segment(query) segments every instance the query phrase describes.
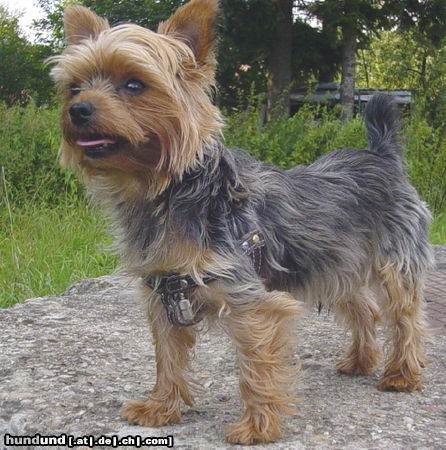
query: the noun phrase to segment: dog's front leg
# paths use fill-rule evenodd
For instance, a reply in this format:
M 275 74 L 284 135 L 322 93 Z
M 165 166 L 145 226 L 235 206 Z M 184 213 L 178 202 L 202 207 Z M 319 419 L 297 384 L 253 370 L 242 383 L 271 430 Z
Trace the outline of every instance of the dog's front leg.
M 195 330 L 191 327 L 177 327 L 170 324 L 167 320 L 166 312 L 160 302 L 152 301 L 149 308 L 149 319 L 151 326 L 156 356 L 156 383 L 149 397 L 145 402 L 137 401 L 129 401 L 122 407 L 121 415 L 131 423 L 136 423 L 142 426 L 156 427 L 168 424 L 180 422 L 181 417 L 180 406 L 181 398 L 188 405 L 193 405 L 193 398 L 191 392 L 191 382 L 188 378 L 187 371 L 189 364 L 189 350 L 195 345 L 196 335 Z
M 295 401 L 292 394 L 297 366 L 291 364 L 294 348 L 293 318 L 299 314 L 301 304 L 285 292 L 276 292 L 264 293 L 264 299 L 257 301 L 243 302 L 239 305 L 231 303 L 231 311 L 225 319 L 225 327 L 236 345 L 240 371 L 240 390 L 244 408 L 243 416 L 232 425 L 227 435 L 227 440 L 232 443 L 251 444 L 258 442 L 273 442 L 280 438 L 282 431 L 282 413 L 292 413 L 291 402 Z

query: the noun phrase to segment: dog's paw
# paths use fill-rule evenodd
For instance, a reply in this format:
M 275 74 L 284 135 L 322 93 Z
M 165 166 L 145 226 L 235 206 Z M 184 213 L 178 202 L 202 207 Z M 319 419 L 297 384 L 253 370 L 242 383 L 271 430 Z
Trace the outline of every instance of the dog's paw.
M 375 367 L 374 363 L 373 365 L 362 364 L 357 360 L 353 360 L 350 358 L 344 358 L 336 361 L 335 367 L 338 372 L 344 374 L 354 376 L 361 375 L 365 376 L 370 375 L 374 372 Z
M 401 374 L 387 375 L 385 374 L 378 383 L 377 387 L 379 390 L 386 391 L 411 392 L 422 390 L 422 387 L 419 376 L 414 376 L 410 378 L 405 377 Z
M 380 361 L 381 355 L 379 348 L 375 345 L 370 345 L 365 349 L 359 352 L 357 348 L 353 345 L 342 358 L 337 360 L 335 366 L 338 372 L 345 374 L 354 376 L 359 375 L 365 375 L 363 376 L 371 375 L 375 370 Z
M 226 440 L 230 443 L 236 444 L 251 445 L 257 443 L 262 443 L 275 442 L 280 439 L 282 434 L 281 431 L 280 426 L 271 426 L 267 428 L 260 427 L 258 422 L 257 424 L 252 420 L 242 420 L 232 424 L 226 436 Z
M 149 399 L 145 402 L 135 401 L 130 401 L 124 404 L 121 410 L 121 417 L 130 423 L 137 424 L 144 427 L 158 427 L 169 424 L 179 423 L 181 419 L 181 413 L 178 405 L 170 405 Z

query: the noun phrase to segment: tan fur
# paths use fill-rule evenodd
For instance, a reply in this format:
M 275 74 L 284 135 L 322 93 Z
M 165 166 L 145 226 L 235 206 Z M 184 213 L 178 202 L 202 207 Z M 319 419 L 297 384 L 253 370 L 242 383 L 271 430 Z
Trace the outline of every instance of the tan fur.
M 180 403 L 180 398 L 188 405 L 193 405 L 193 383 L 188 377 L 187 372 L 190 360 L 188 352 L 194 347 L 196 338 L 194 328 L 187 328 L 175 327 L 168 323 L 164 309 L 159 301 L 152 303 L 149 312 L 149 318 L 155 347 L 157 380 L 151 394 L 145 402 L 131 401 L 124 405 L 121 412 L 122 417 L 132 423 L 136 423 L 142 426 L 156 427 L 171 423 L 177 423 L 181 420 Z
M 232 425 L 227 435 L 227 440 L 232 443 L 251 444 L 258 442 L 273 442 L 279 439 L 282 433 L 282 413 L 292 413 L 291 403 L 296 401 L 292 394 L 297 367 L 290 364 L 293 353 L 293 319 L 300 314 L 300 304 L 286 292 L 271 292 L 266 300 L 254 307 L 252 305 L 248 307 L 240 306 L 233 310 L 225 319 L 225 325 L 236 346 L 241 375 L 240 384 L 241 395 L 245 410 L 241 418 Z
M 120 25 L 111 29 L 87 8 L 73 7 L 67 10 L 66 24 L 69 41 L 76 44 L 68 47 L 62 55 L 52 57 L 50 61 L 57 64 L 51 71 L 59 92 L 65 100 L 62 116 L 63 137 L 60 154 L 62 164 L 76 169 L 82 173 L 102 173 L 107 176 L 106 170 L 117 170 L 139 176 L 143 173 L 159 187 L 158 177 L 165 179 L 174 175 L 180 176 L 200 161 L 203 146 L 212 142 L 221 133 L 222 121 L 219 111 L 209 100 L 208 96 L 214 83 L 214 70 L 196 60 L 193 51 L 188 44 L 172 36 L 174 28 L 181 24 L 178 17 L 172 23 L 163 25 L 167 34 L 156 33 L 133 24 Z M 79 132 L 70 121 L 68 110 L 73 103 L 87 100 L 95 104 L 95 119 L 83 133 L 92 134 L 99 133 L 124 139 L 126 143 L 122 151 L 104 161 L 93 161 L 84 157 L 82 150 L 75 142 L 79 137 Z M 142 95 L 132 96 L 121 94 L 120 84 L 132 78 L 140 79 L 148 87 Z M 209 7 L 200 19 L 204 33 L 208 33 L 208 28 L 215 18 L 216 2 L 213 10 Z M 199 46 L 201 57 L 209 61 L 213 60 L 213 45 L 209 42 L 207 46 Z M 73 98 L 69 94 L 72 83 L 80 86 L 81 92 Z M 213 1 L 196 0 L 194 10 L 199 6 L 200 1 L 209 6 Z M 190 120 L 190 111 L 196 112 L 195 120 Z M 155 188 L 150 192 L 159 193 L 159 189 Z
M 385 367 L 385 371 L 378 385 L 381 390 L 414 391 L 421 389 L 421 369 L 428 363 L 424 352 L 423 341 L 427 334 L 422 287 L 418 281 L 408 273 L 404 273 L 398 268 L 388 264 L 381 269 L 380 274 L 383 280 L 383 285 L 387 294 L 384 298 L 384 304 L 390 335 L 388 344 L 390 352 Z
M 336 367 L 339 372 L 351 375 L 369 375 L 373 372 L 380 360 L 380 351 L 376 341 L 376 324 L 380 318 L 378 306 L 375 301 L 372 293 L 368 288 L 364 287 L 354 298 L 338 302 L 335 307 L 337 317 L 346 323 L 352 334 L 352 343 L 346 354 L 336 363 Z
M 99 17 L 87 8 L 79 5 L 70 5 L 65 9 L 64 16 L 64 25 L 66 38 L 69 44 L 76 44 L 84 39 L 97 37 L 104 29 L 109 28 L 108 21 Z
M 213 48 L 215 37 L 214 28 L 214 24 L 218 8 L 218 3 L 214 0 L 192 0 L 177 10 L 167 21 L 160 23 L 157 32 L 174 36 L 178 39 L 182 39 L 193 49 L 197 63 L 212 77 L 215 69 L 215 59 L 213 53 Z
M 223 325 L 236 345 L 241 373 L 240 388 L 245 410 L 240 420 L 233 424 L 227 434 L 228 441 L 246 444 L 257 442 L 273 442 L 280 438 L 282 431 L 282 415 L 293 411 L 291 404 L 296 401 L 293 393 L 298 367 L 291 364 L 294 347 L 293 331 L 294 327 L 293 319 L 300 314 L 300 304 L 286 292 L 270 292 L 262 302 L 231 308 L 226 302 L 226 295 L 219 282 L 215 282 L 194 291 L 193 302 L 206 305 L 207 320 L 211 320 L 219 316 Z M 180 420 L 179 402 L 181 397 L 187 405 L 193 403 L 191 392 L 197 388 L 188 376 L 189 353 L 195 342 L 195 332 L 193 328 L 176 328 L 167 322 L 165 312 L 156 296 L 148 287 L 143 287 L 144 297 L 148 299 L 148 310 L 155 344 L 157 363 L 157 382 L 148 400 L 144 402 L 130 402 L 123 406 L 122 416 L 131 422 L 146 426 L 158 426 L 169 423 L 174 423 Z

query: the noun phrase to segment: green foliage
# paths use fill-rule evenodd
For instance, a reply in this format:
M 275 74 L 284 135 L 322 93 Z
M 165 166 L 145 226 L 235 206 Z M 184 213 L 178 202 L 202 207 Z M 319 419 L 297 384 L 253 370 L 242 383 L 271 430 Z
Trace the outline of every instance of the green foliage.
M 4 119 L 0 126 L 0 165 L 3 169 L 5 179 L 0 181 L 0 207 L 6 203 L 6 194 L 13 205 L 23 205 L 29 201 L 56 204 L 62 200 L 83 197 L 83 188 L 75 176 L 69 171 L 62 170 L 57 163 L 57 152 L 60 136 L 58 128 L 58 111 L 54 108 L 38 108 L 32 102 L 24 108 L 0 106 L 0 114 Z M 356 118 L 341 126 L 338 120 L 336 112 L 325 107 L 306 104 L 291 118 L 282 117 L 265 125 L 260 122 L 260 105 L 252 105 L 245 111 L 228 115 L 225 133 L 227 145 L 240 147 L 249 151 L 257 158 L 283 168 L 288 168 L 297 164 L 307 164 L 331 150 L 344 147 L 365 148 L 366 142 L 362 119 Z M 446 209 L 446 133 L 443 127 L 435 127 L 423 117 L 423 107 L 421 103 L 407 120 L 403 132 L 406 142 L 407 163 L 410 177 L 422 196 L 436 213 Z
M 435 212 L 445 211 L 446 207 L 446 135 L 444 127 L 435 127 L 429 124 L 426 118 L 422 116 L 423 107 L 421 104 L 413 113 L 406 128 L 407 150 L 406 150 L 408 170 L 411 178 L 418 190 L 420 194 L 428 203 L 431 209 Z
M 58 203 L 63 197 L 73 197 L 78 193 L 79 185 L 74 176 L 69 172 L 63 171 L 57 163 L 57 151 L 60 141 L 58 109 L 38 107 L 32 102 L 25 107 L 16 106 L 7 108 L 4 104 L 0 104 L 0 116 L 2 120 L 0 124 L 0 165 L 4 175 L 0 181 L 0 208 L 4 207 L 7 194 L 10 202 L 19 205 L 26 203 L 30 200 L 34 202 Z
M 46 35 L 46 40 L 54 47 L 60 47 L 63 42 L 63 14 L 65 7 L 72 3 L 81 4 L 91 9 L 100 16 L 108 19 L 109 23 L 112 25 L 122 22 L 132 22 L 151 29 L 156 30 L 158 23 L 169 17 L 176 9 L 188 0 L 165 0 L 161 1 L 147 0 L 130 0 L 125 1 L 105 0 L 36 0 L 45 13 L 45 17 L 34 22 L 36 27 L 41 33 L 42 38 Z
M 389 30 L 410 31 L 416 34 L 418 43 L 423 41 L 440 48 L 442 40 L 446 35 L 446 3 L 442 0 L 408 0 L 404 1 L 386 0 L 323 0 L 307 1 L 303 0 L 304 7 L 313 15 L 323 22 L 324 26 L 345 28 L 346 27 L 355 29 L 359 40 L 359 47 L 367 47 L 371 37 L 376 36 L 383 30 Z
M 443 40 L 446 36 L 446 2 L 443 0 L 422 0 L 398 1 L 390 0 L 389 3 L 393 5 L 394 10 L 397 14 L 399 25 L 401 30 L 412 30 L 416 35 L 416 40 L 424 46 L 426 43 L 440 49 Z
M 7 10 L 0 5 L 0 59 L 1 63 L 0 78 L 0 101 L 3 101 L 9 105 L 16 104 L 26 104 L 32 96 L 37 103 L 42 103 L 47 102 L 51 99 L 52 85 L 48 73 L 48 69 L 44 64 L 44 60 L 51 54 L 51 49 L 47 46 L 29 44 L 20 32 L 17 18 L 9 14 Z
M 420 96 L 427 93 L 433 89 L 437 89 L 446 83 L 446 53 L 445 46 L 436 47 L 426 40 L 421 39 L 417 30 L 402 31 L 394 30 L 382 33 L 371 41 L 369 49 L 363 51 L 363 58 L 358 67 L 358 74 L 357 81 L 359 86 L 387 89 L 412 89 L 419 92 Z M 367 79 L 369 87 L 365 84 Z
M 446 46 L 437 46 L 431 29 L 425 25 L 427 29 L 396 30 L 383 33 L 372 41 L 369 50 L 364 51 L 364 64 L 359 67 L 359 83 L 364 85 L 367 77 L 371 86 L 388 89 L 411 89 L 415 95 L 415 103 L 412 109 L 406 131 L 408 145 L 407 150 L 409 172 L 421 195 L 427 200 L 434 211 L 444 210 L 446 206 Z M 446 36 L 441 40 L 446 45 Z
M 420 70 L 424 56 L 424 51 L 407 33 L 393 30 L 394 31 L 385 31 L 371 41 L 370 47 L 362 52 L 360 63 L 357 69 L 357 85 L 360 87 L 371 87 L 385 89 L 411 89 L 418 86 Z
M 231 115 L 228 119 L 226 130 L 226 143 L 230 146 L 236 146 L 246 149 L 257 158 L 285 169 L 298 164 L 307 164 L 326 153 L 335 149 L 350 146 L 360 148 L 366 146 L 362 119 L 355 119 L 346 124 L 341 126 L 334 112 L 323 106 L 317 106 L 306 104 L 291 118 L 281 117 L 262 126 L 259 120 L 259 110 L 255 107 L 251 107 L 248 111 Z
M 335 0 L 314 1 L 301 0 L 295 4 L 292 42 L 292 77 L 295 84 L 307 84 L 317 80 L 323 82 L 334 80 L 340 66 L 342 29 L 349 27 L 355 30 L 361 48 L 367 49 L 371 39 L 384 29 L 397 29 L 405 35 L 395 49 L 395 58 L 392 58 L 393 47 L 392 42 L 383 50 L 387 55 L 366 56 L 367 74 L 359 74 L 363 79 L 370 78 L 370 87 L 380 87 L 374 67 L 376 62 L 388 75 L 393 69 L 392 84 L 399 88 L 405 85 L 406 77 L 416 80 L 411 85 L 427 89 L 431 87 L 430 78 L 425 78 L 423 83 L 418 82 L 416 72 L 422 70 L 426 55 L 424 50 L 432 48 L 438 51 L 445 47 L 443 40 L 446 34 L 446 2 L 442 0 L 397 1 L 393 0 L 348 0 L 342 2 Z M 217 78 L 219 86 L 219 104 L 232 108 L 245 107 L 248 94 L 253 85 L 256 93 L 266 92 L 267 88 L 267 72 L 272 40 L 276 35 L 277 2 L 269 0 L 221 0 L 221 7 L 219 27 L 219 61 Z M 43 42 L 49 43 L 56 52 L 63 44 L 63 10 L 69 3 L 79 3 L 89 7 L 114 24 L 129 21 L 154 29 L 160 21 L 164 20 L 186 0 L 129 0 L 125 1 L 103 0 L 36 0 L 45 12 L 45 17 L 34 22 Z M 48 77 L 37 76 L 29 77 L 46 86 L 36 86 L 32 89 L 40 94 L 37 103 L 41 103 L 45 95 L 49 96 Z M 304 21 L 303 16 L 311 16 L 320 22 L 320 27 Z M 38 61 L 38 57 L 26 56 L 26 52 L 21 51 L 24 60 Z M 48 47 L 42 47 L 39 51 L 48 52 Z M 20 74 L 31 73 L 29 67 Z M 442 95 L 433 95 L 436 102 Z
M 368 35 L 376 32 L 381 29 L 389 27 L 393 24 L 392 16 L 396 11 L 395 2 L 383 0 L 346 0 L 342 1 L 334 0 L 317 0 L 315 1 L 307 2 L 307 8 L 309 12 L 320 20 L 325 24 L 342 29 L 349 28 L 354 30 L 361 43 L 367 42 Z
M 274 83 L 271 74 L 271 52 L 278 34 L 277 29 L 283 25 L 278 22 L 280 2 L 268 0 L 222 0 L 221 4 L 220 37 L 218 59 L 218 79 L 221 105 L 234 108 L 247 106 L 246 100 L 253 87 L 256 94 L 268 91 L 267 81 L 269 77 L 269 88 Z M 291 75 L 293 84 L 303 84 L 322 78 L 331 78 L 337 72 L 340 60 L 339 44 L 332 34 L 313 26 L 294 14 L 291 32 L 291 59 L 292 71 Z M 303 6 L 301 2 L 295 5 L 295 10 Z M 240 99 L 240 91 L 244 95 Z

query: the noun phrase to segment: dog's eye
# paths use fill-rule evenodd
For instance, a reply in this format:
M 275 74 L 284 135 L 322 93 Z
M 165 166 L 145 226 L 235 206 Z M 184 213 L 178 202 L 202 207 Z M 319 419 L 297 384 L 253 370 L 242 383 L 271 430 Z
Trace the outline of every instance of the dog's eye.
M 141 93 L 143 91 L 145 87 L 144 83 L 136 79 L 129 79 L 124 85 L 125 90 L 129 93 L 133 95 L 137 95 Z
M 81 90 L 80 86 L 74 83 L 70 84 L 70 95 L 73 97 L 81 92 Z

